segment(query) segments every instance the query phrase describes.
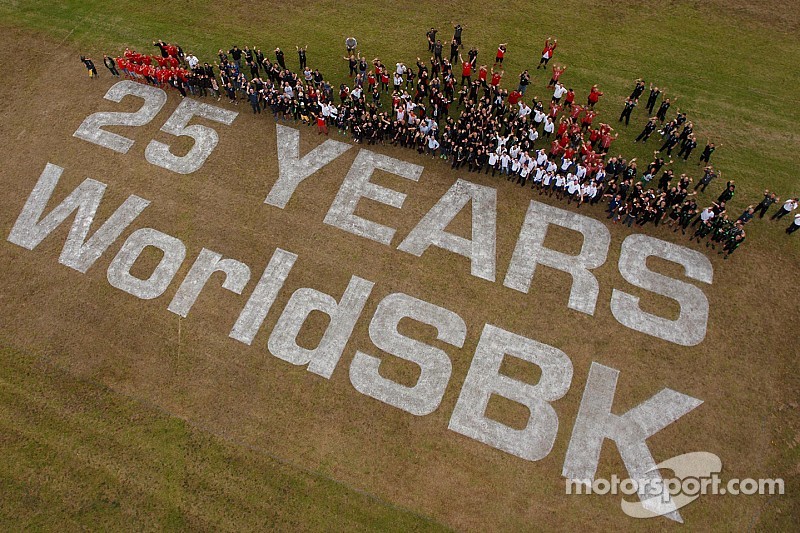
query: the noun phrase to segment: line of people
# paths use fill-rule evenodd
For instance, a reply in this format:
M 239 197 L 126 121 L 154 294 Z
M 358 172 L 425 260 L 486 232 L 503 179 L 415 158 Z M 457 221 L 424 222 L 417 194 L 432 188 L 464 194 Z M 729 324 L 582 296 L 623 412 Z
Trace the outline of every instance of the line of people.
M 348 66 L 352 84 L 340 83 L 337 104 L 332 86 L 319 70 L 307 66 L 307 47 L 297 46 L 300 73 L 287 68 L 283 51 L 276 47 L 273 61 L 255 47 L 220 49 L 216 64 L 203 63 L 177 46 L 159 41 L 152 43 L 161 50 L 160 56 L 148 56 L 128 50 L 113 62 L 125 75 L 148 83 L 173 85 L 180 93 L 220 98 L 223 92 L 233 105 L 244 99 L 257 115 L 268 109 L 276 120 L 288 120 L 317 125 L 318 135 L 329 135 L 329 126 L 358 143 L 400 145 L 447 161 L 453 169 L 498 174 L 576 206 L 608 201 L 608 217 L 628 225 L 665 224 L 685 232 L 696 225 L 692 238 L 708 237 L 710 246 L 719 243 L 726 258 L 745 241 L 744 225 L 753 218 L 745 215 L 730 223 L 725 208 L 736 187 L 731 179 L 716 203 L 701 211 L 695 199 L 719 174 L 709 162 L 716 147 L 708 141 L 697 164 L 705 164 L 703 175 L 690 192 L 691 178 L 683 174 L 673 183 L 674 173 L 660 153 L 678 148 L 678 156 L 687 161 L 696 145 L 692 122 L 679 110 L 674 118 L 666 120 L 671 101 L 665 97 L 636 142 L 645 142 L 656 130 L 665 142 L 640 174 L 636 159 L 609 156 L 611 145 L 619 136 L 608 123 L 595 124 L 596 106 L 603 94 L 596 84 L 588 90 L 585 106 L 577 103 L 575 91 L 566 88 L 560 79 L 567 67 L 554 64 L 548 87 L 554 89 L 549 103 L 534 97 L 527 103 L 523 97 L 532 77 L 527 70 L 520 74 L 518 87 L 510 92 L 501 87 L 507 43 L 499 44 L 492 66 L 478 64 L 479 49 L 472 47 L 463 59 L 461 37 L 463 26 L 455 25 L 450 59 L 443 59 L 434 28 L 427 33 L 428 48 L 433 54 L 429 63 L 418 58 L 413 67 L 397 61 L 391 69 L 377 57 L 370 61 L 348 44 Z M 644 80 L 637 80 L 619 121 L 629 121 L 631 112 L 646 89 Z M 538 68 L 547 68 L 558 42 L 548 37 Z M 651 113 L 663 92 L 651 84 L 647 107 Z M 781 217 L 797 208 L 797 199 L 784 204 Z M 461 80 L 459 85 L 453 65 L 461 61 Z M 649 185 L 661 171 L 657 188 Z M 766 210 L 761 203 L 753 211 Z

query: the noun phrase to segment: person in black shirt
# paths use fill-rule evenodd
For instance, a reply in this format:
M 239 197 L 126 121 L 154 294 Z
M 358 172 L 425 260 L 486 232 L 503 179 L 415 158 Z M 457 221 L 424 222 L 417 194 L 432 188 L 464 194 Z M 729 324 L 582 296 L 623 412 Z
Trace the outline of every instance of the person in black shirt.
M 648 99 L 646 106 L 648 113 L 652 115 L 656 103 L 661 92 L 658 87 L 653 87 L 652 82 L 650 85 L 650 91 Z
M 634 143 L 640 142 L 646 142 L 650 136 L 655 130 L 657 126 L 657 119 L 653 116 L 647 123 L 642 131 L 637 137 L 634 141 Z
M 709 165 L 710 161 L 710 158 L 716 148 L 714 143 L 708 142 L 703 151 L 700 157 L 698 164 L 699 165 L 704 162 Z
M 685 161 L 688 159 L 692 151 L 696 148 L 697 144 L 694 135 L 692 135 L 686 139 L 682 145 L 680 150 L 678 154 L 679 158 L 682 154 Z
M 164 58 L 168 57 L 168 53 L 166 49 L 166 43 L 162 40 L 156 40 L 158 41 L 153 41 L 153 46 L 155 46 L 159 47 L 161 54 L 162 58 Z
M 518 89 L 517 89 L 520 94 L 524 96 L 526 90 L 528 85 L 530 84 L 531 78 L 528 70 L 525 70 L 520 74 L 519 79 L 520 79 Z
M 460 43 L 453 39 L 450 45 L 451 49 L 450 54 L 450 58 L 449 60 L 451 64 L 456 64 L 459 56 L 459 51 Z
M 631 97 L 625 100 L 624 107 L 619 118 L 619 122 L 625 121 L 626 127 L 629 123 L 632 110 L 635 108 L 638 102 L 636 99 Z
M 348 57 L 346 56 L 342 58 L 348 62 L 349 66 L 349 77 L 353 77 L 357 70 L 358 61 L 356 57 L 352 54 Z
M 118 77 L 120 76 L 115 64 L 114 60 L 107 55 L 103 55 L 103 60 L 105 67 L 110 71 L 113 76 Z
M 630 96 L 630 100 L 638 100 L 644 92 L 645 86 L 645 82 L 641 79 L 637 79 L 635 87 L 632 92 Z
M 306 51 L 307 53 L 308 44 L 303 47 L 295 46 L 299 57 L 299 61 L 300 69 L 305 69 L 307 62 Z
M 428 50 L 433 53 L 436 40 L 436 35 L 438 30 L 432 27 L 426 34 L 427 39 L 428 43 Z
M 453 40 L 456 41 L 459 46 L 462 44 L 462 36 L 463 26 L 459 24 L 455 24 L 454 26 L 453 24 L 454 29 L 454 33 Z
M 671 150 L 676 146 L 678 142 L 678 138 L 674 131 L 672 131 L 667 135 L 663 144 L 657 152 L 660 152 L 666 149 L 667 151 L 667 155 L 671 155 Z
M 665 122 L 666 114 L 671 105 L 670 98 L 665 98 L 662 102 L 655 116 L 662 122 Z
M 286 70 L 284 53 L 279 47 L 275 49 L 275 53 L 276 59 L 282 70 Z
M 228 52 L 232 57 L 234 62 L 237 66 L 239 71 L 241 71 L 241 60 L 243 53 L 241 49 L 237 45 L 233 45 L 233 47 Z
M 763 218 L 767 211 L 771 205 L 780 201 L 780 199 L 773 191 L 771 194 L 768 189 L 764 191 L 764 197 L 759 204 L 755 207 L 755 212 L 758 213 L 759 218 Z
M 443 46 L 441 40 L 437 40 L 433 48 L 434 57 L 436 58 L 441 62 L 443 62 L 442 54 Z
M 80 60 L 81 60 L 87 69 L 90 78 L 94 78 L 98 76 L 96 68 L 91 58 L 84 56 L 80 56 Z
M 728 202 L 732 199 L 735 193 L 735 187 L 734 180 L 729 180 L 726 185 L 726 189 L 720 194 L 718 198 L 717 203 Z

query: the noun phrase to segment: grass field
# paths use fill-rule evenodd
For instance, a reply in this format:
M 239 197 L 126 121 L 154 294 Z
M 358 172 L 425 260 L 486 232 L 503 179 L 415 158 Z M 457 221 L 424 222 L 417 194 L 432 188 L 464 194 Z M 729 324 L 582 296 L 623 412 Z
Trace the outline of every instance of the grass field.
M 184 177 L 147 164 L 142 154 L 148 139 L 167 139 L 157 129 L 178 102 L 174 93 L 159 118 L 129 134 L 137 142 L 127 155 L 116 154 L 71 136 L 90 112 L 131 108 L 101 99 L 113 81 L 99 62 L 100 80 L 88 81 L 78 53 L 117 53 L 126 46 L 147 50 L 153 37 L 177 42 L 204 61 L 233 44 L 285 49 L 289 66 L 297 66 L 294 45 L 309 44 L 309 63 L 338 84 L 347 74 L 340 43 L 352 33 L 366 56 L 411 63 L 425 52 L 424 31 L 434 24 L 448 37 L 450 19 L 465 23 L 464 43 L 480 47 L 479 62 L 491 61 L 497 42 L 508 42 L 506 87 L 523 68 L 534 68 L 545 36 L 559 37 L 556 61 L 569 65 L 563 79 L 583 97 L 594 82 L 605 91 L 598 118 L 613 124 L 637 76 L 661 85 L 694 122 L 701 148 L 707 137 L 722 145 L 712 160 L 737 187 L 733 213 L 759 200 L 765 187 L 785 197 L 800 194 L 795 166 L 800 110 L 795 103 L 800 16 L 791 3 L 675 2 L 666 4 L 595 2 L 528 3 L 380 2 L 209 3 L 33 2 L 0 0 L 0 43 L 11 52 L 0 56 L 1 142 L 7 155 L 1 171 L 0 228 L 6 237 L 47 161 L 67 168 L 52 201 L 57 202 L 88 176 L 109 184 L 97 220 L 103 220 L 131 193 L 153 201 L 133 227 L 151 226 L 183 240 L 191 260 L 203 246 L 250 264 L 255 276 L 278 246 L 300 255 L 295 270 L 252 346 L 236 343 L 226 336 L 245 299 L 209 285 L 186 320 L 166 311 L 177 282 L 159 299 L 143 302 L 108 285 L 105 270 L 126 234 L 85 275 L 57 264 L 68 226 L 64 224 L 31 253 L 2 239 L 0 250 L 0 523 L 1 529 L 423 529 L 508 530 L 679 527 L 663 519 L 633 521 L 619 512 L 619 497 L 565 497 L 561 467 L 591 361 L 622 370 L 614 410 L 622 413 L 666 386 L 705 401 L 703 405 L 647 441 L 656 459 L 704 449 L 722 457 L 725 477 L 783 477 L 788 494 L 776 498 L 706 496 L 681 510 L 687 527 L 704 530 L 791 530 L 800 518 L 797 490 L 800 472 L 796 330 L 800 239 L 782 232 L 786 224 L 756 220 L 748 226 L 748 242 L 726 263 L 713 254 L 714 284 L 704 288 L 712 307 L 705 342 L 688 349 L 627 330 L 613 319 L 608 304 L 613 286 L 642 297 L 645 309 L 676 315 L 675 303 L 627 285 L 616 268 L 621 241 L 632 231 L 615 225 L 607 263 L 596 270 L 601 290 L 594 317 L 566 309 L 570 278 L 547 268 L 538 270 L 529 295 L 471 278 L 466 260 L 436 248 L 417 258 L 393 249 L 457 178 L 448 166 L 396 147 L 370 148 L 426 167 L 417 185 L 380 173 L 374 180 L 409 195 L 399 217 L 379 205 L 360 203 L 358 214 L 399 229 L 391 249 L 321 223 L 355 155 L 355 148 L 321 170 L 283 211 L 262 204 L 277 176 L 274 122 L 243 109 L 200 172 Z M 541 462 L 527 462 L 446 430 L 484 322 L 494 324 L 564 350 L 574 365 L 572 388 L 557 404 L 560 425 L 554 450 Z M 383 295 L 402 291 L 462 315 L 469 331 L 463 349 L 448 349 L 454 372 L 441 406 L 431 415 L 417 418 L 363 396 L 351 387 L 346 369 L 356 350 L 379 352 L 369 341 L 368 320 Z M 339 296 L 353 273 L 377 283 L 335 373 L 329 381 L 268 355 L 266 337 L 293 289 L 308 286 Z M 502 280 L 530 197 L 506 182 L 466 174 L 467 179 L 498 188 L 498 266 Z M 639 107 L 614 150 L 647 163 L 653 149 L 631 144 L 646 118 Z M 492 401 L 488 414 L 512 426 L 524 423 L 528 414 L 513 402 Z M 415 368 L 383 353 L 382 374 L 413 384 Z M 605 442 L 598 477 L 626 471 L 613 443 Z M 547 242 L 570 253 L 581 243 L 571 232 L 551 232 Z M 315 346 L 327 323 L 314 317 L 301 331 L 301 341 Z M 436 346 L 435 331 L 409 323 L 402 332 Z M 545 74 L 534 72 L 530 95 L 547 96 Z M 509 365 L 503 371 L 522 380 L 535 380 L 528 367 Z M 303 129 L 301 154 L 320 142 Z M 643 232 L 687 245 L 674 234 L 647 228 Z M 467 233 L 469 217 L 459 215 L 450 230 Z M 679 266 L 663 262 L 653 267 L 680 278 Z M 145 256 L 135 267 L 145 274 L 159 258 Z M 715 198 L 722 184 L 715 182 L 699 202 Z M 698 178 L 694 162 L 675 167 Z M 600 208 L 584 212 L 605 221 Z

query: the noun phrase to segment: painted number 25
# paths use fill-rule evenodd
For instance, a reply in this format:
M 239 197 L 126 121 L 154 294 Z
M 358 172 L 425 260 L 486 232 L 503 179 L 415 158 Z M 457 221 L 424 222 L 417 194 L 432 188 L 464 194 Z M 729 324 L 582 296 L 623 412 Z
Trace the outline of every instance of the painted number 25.
M 177 136 L 188 136 L 194 139 L 194 145 L 185 156 L 177 156 L 171 153 L 169 146 L 156 140 L 151 140 L 145 151 L 145 158 L 150 163 L 181 174 L 188 174 L 200 169 L 218 142 L 218 134 L 214 129 L 201 125 L 187 125 L 194 115 L 227 125 L 232 123 L 238 113 L 186 98 L 179 105 L 161 128 L 163 132 Z M 105 96 L 109 101 L 120 102 L 125 95 L 137 96 L 145 101 L 137 112 L 98 112 L 87 117 L 75 132 L 74 136 L 121 153 L 127 153 L 134 141 L 123 136 L 103 130 L 101 126 L 141 126 L 147 124 L 156 116 L 167 101 L 167 94 L 161 89 L 126 80 L 117 83 L 109 89 Z

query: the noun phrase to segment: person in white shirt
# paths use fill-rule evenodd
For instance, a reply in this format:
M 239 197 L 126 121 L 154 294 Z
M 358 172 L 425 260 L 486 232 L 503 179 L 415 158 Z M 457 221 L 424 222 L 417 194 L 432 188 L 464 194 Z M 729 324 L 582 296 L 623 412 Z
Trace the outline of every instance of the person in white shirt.
M 544 128 L 545 138 L 549 138 L 554 131 L 555 129 L 555 125 L 552 118 L 548 116 L 544 125 Z
M 583 181 L 586 176 L 587 172 L 587 171 L 586 167 L 579 163 L 578 163 L 575 174 L 577 178 L 581 181 Z
M 517 182 L 520 186 L 524 186 L 527 180 L 530 170 L 530 169 L 527 163 L 521 165 L 519 172 L 519 177 Z
M 786 230 L 785 230 L 787 234 L 791 234 L 799 229 L 800 229 L 800 213 L 794 215 L 794 218 L 792 222 Z
M 581 197 L 577 207 L 580 208 L 584 202 L 590 202 L 598 192 L 598 188 L 593 180 L 586 184 L 583 185 L 581 191 Z
M 502 155 L 500 156 L 500 160 L 501 174 L 509 175 L 509 165 L 511 158 L 507 152 L 503 151 Z
M 558 104 L 561 98 L 567 91 L 563 84 L 557 82 L 555 86 L 552 98 L 552 102 Z
M 798 198 L 791 198 L 784 203 L 780 210 L 773 215 L 770 220 L 780 219 L 787 214 L 795 210 L 798 206 Z
M 531 108 L 526 104 L 522 101 L 518 102 L 519 109 L 518 114 L 519 118 L 523 118 L 527 116 L 531 113 Z
M 428 152 L 431 156 L 435 158 L 437 149 L 440 147 L 440 144 L 433 135 L 428 135 L 428 140 L 427 144 Z
M 543 179 L 546 174 L 546 172 L 542 167 L 538 167 L 535 172 L 533 176 L 533 180 L 532 189 L 539 187 L 540 189 L 540 195 L 541 193 L 541 188 Z
M 546 152 L 544 149 L 540 149 L 537 153 L 537 165 L 541 167 L 545 165 L 546 162 L 547 164 L 548 158 Z
M 579 182 L 575 176 L 571 172 L 568 176 L 567 192 L 568 204 L 570 204 L 573 200 L 573 199 L 577 200 L 579 196 L 581 190 L 581 186 Z
M 492 176 L 494 176 L 497 169 L 497 165 L 499 160 L 499 156 L 497 152 L 490 152 L 486 172 L 488 175 L 489 167 L 491 167 L 492 171 Z
M 566 178 L 561 174 L 557 174 L 555 180 L 555 186 L 556 198 L 561 201 L 563 198 L 564 189 L 566 184 Z
M 538 131 L 537 129 L 533 127 L 529 129 L 528 134 L 528 138 L 532 145 L 537 140 L 539 136 Z
M 537 127 L 543 123 L 547 115 L 541 110 L 536 108 L 533 112 L 534 122 L 536 126 Z
M 542 185 L 539 193 L 541 196 L 544 192 L 548 192 L 549 196 L 552 196 L 554 190 L 552 190 L 554 174 L 546 171 L 542 179 Z
M 185 58 L 186 61 L 190 69 L 190 70 L 194 70 L 197 66 L 199 62 L 199 59 L 190 52 Z

